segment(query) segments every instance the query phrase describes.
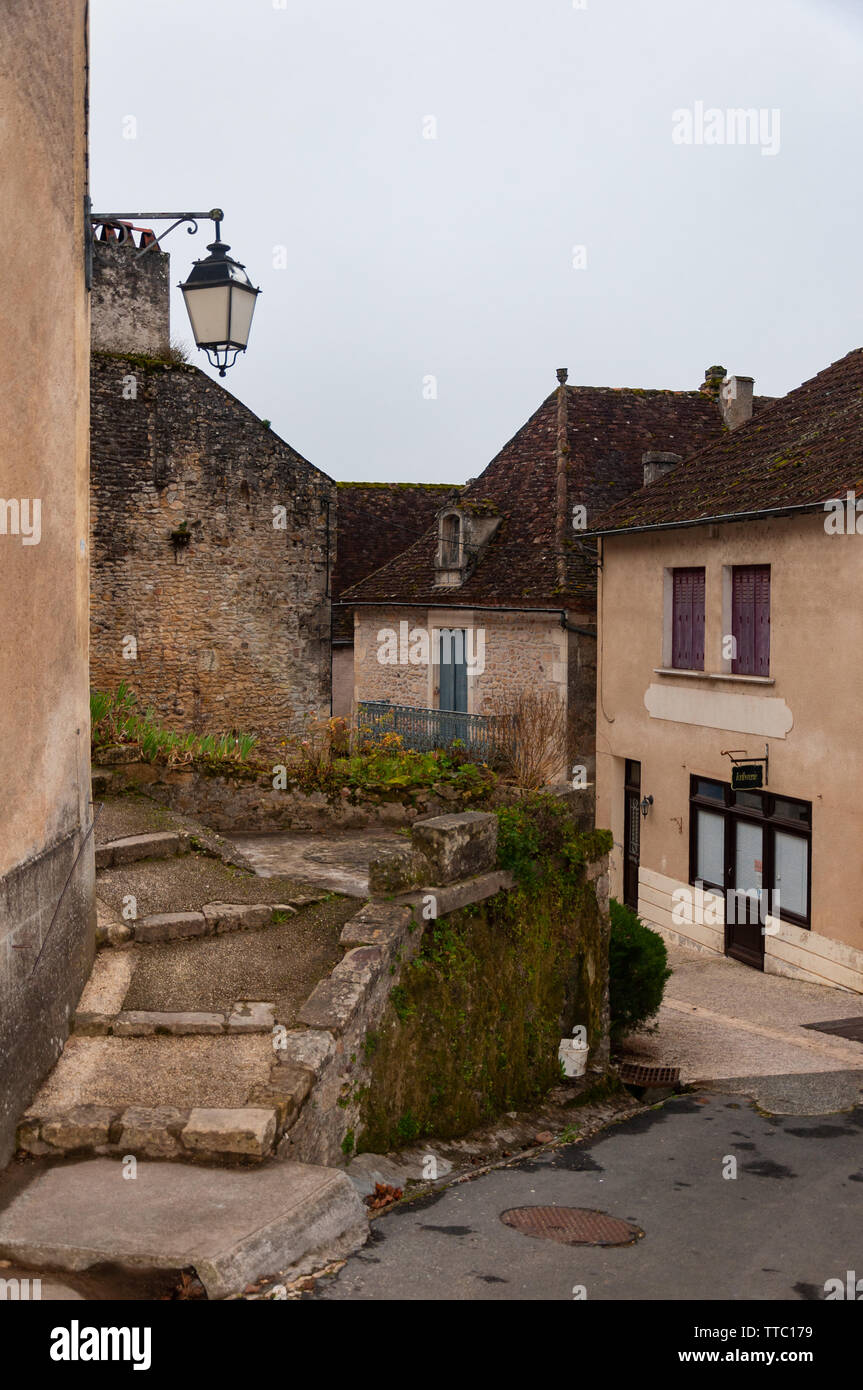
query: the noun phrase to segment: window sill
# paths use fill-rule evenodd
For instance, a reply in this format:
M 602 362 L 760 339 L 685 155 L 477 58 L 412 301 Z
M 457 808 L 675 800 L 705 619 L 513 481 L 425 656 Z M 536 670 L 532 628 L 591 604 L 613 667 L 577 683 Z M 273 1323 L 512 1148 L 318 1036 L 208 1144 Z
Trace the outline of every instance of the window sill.
M 771 686 L 775 684 L 774 678 L 749 675 L 741 675 L 729 673 L 719 673 L 670 668 L 654 668 L 654 674 L 692 679 L 698 679 L 708 681 L 725 681 L 737 683 Z

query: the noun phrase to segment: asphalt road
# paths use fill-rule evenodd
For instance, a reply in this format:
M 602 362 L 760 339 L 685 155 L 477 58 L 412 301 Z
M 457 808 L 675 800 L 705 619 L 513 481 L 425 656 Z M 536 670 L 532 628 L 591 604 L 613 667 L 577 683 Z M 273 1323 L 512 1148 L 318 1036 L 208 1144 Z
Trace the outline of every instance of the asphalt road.
M 787 1300 L 823 1299 L 825 1281 L 856 1269 L 863 1279 L 863 1105 L 843 1114 L 763 1115 L 746 1096 L 706 1091 L 683 1095 L 610 1128 L 589 1141 L 548 1151 L 540 1157 L 463 1182 L 374 1220 L 372 1240 L 333 1279 L 319 1281 L 315 1298 L 338 1300 L 594 1300 Z M 501 1222 L 501 1212 L 531 1205 L 586 1207 L 634 1222 L 645 1234 L 633 1245 L 612 1248 L 572 1247 L 522 1234 Z

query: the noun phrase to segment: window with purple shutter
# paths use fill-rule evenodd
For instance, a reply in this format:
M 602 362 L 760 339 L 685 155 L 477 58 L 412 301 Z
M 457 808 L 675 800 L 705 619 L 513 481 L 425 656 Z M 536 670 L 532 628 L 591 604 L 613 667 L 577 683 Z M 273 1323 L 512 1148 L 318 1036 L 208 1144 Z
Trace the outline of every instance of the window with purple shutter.
M 732 673 L 768 677 L 770 658 L 770 565 L 736 566 L 732 568 L 732 634 L 735 640 L 735 656 L 732 662 Z
M 704 670 L 705 596 L 705 570 L 701 568 L 674 568 L 673 573 L 672 647 L 672 665 L 675 669 Z

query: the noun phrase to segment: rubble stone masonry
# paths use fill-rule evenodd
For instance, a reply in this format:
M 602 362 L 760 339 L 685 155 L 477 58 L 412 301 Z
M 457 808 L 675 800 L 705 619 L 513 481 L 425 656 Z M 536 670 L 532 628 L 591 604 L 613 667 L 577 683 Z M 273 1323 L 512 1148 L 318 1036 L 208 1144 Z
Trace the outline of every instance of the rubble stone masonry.
M 468 713 L 490 715 L 499 699 L 525 691 L 555 690 L 567 710 L 567 762 L 559 774 L 567 780 L 573 763 L 584 764 L 588 781 L 593 781 L 596 643 L 593 637 L 565 631 L 557 613 L 405 608 L 394 607 L 357 607 L 354 648 L 355 701 L 381 701 L 421 708 L 436 708 L 439 704 L 438 668 L 410 661 L 380 662 L 377 654 L 386 647 L 379 634 L 385 630 L 399 633 L 400 623 L 407 623 L 406 637 L 422 627 L 431 635 L 433 629 L 452 628 L 473 630 L 472 641 L 468 643 Z M 411 645 L 409 640 L 400 654 L 410 658 Z M 584 618 L 580 620 L 594 626 L 596 620 Z M 475 669 L 471 671 L 469 658 L 473 657 Z
M 295 452 L 232 395 L 198 369 L 141 356 L 93 352 L 91 370 L 91 685 L 112 691 L 123 680 L 137 693 L 139 707 L 151 705 L 166 725 L 179 731 L 256 732 L 266 742 L 302 729 L 307 716 L 330 714 L 330 578 L 336 538 L 336 484 Z

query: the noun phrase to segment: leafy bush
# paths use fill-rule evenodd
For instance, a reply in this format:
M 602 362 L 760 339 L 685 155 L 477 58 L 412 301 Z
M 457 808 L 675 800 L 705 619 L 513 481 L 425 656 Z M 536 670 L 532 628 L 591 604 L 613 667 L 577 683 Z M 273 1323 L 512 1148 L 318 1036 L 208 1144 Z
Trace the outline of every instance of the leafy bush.
M 668 967 L 666 945 L 659 933 L 645 926 L 635 912 L 615 899 L 610 899 L 611 933 L 609 958 L 611 1035 L 613 1041 L 618 1042 L 628 1033 L 647 1029 L 649 1020 L 653 1018 L 660 1008 L 666 983 L 672 972 Z

